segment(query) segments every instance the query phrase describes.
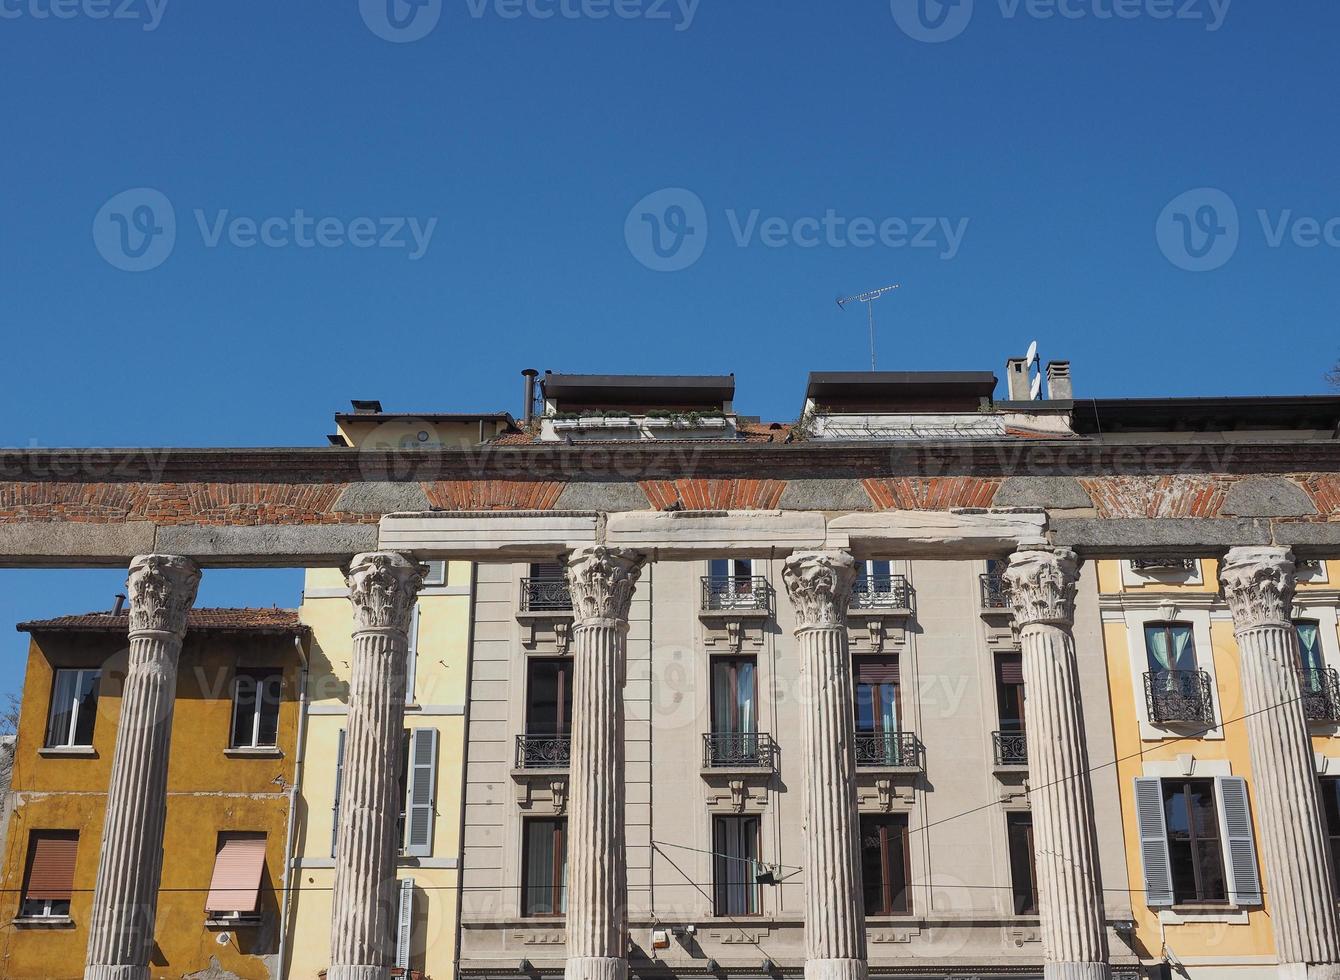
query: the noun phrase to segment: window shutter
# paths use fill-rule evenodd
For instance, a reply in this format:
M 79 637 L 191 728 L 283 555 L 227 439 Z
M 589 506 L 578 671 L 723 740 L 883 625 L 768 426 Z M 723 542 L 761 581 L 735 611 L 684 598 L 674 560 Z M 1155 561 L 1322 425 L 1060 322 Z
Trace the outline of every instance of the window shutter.
M 1135 779 L 1135 794 L 1146 897 L 1146 903 L 1149 907 L 1172 906 L 1174 899 L 1170 859 L 1167 842 L 1162 783 L 1160 778 L 1139 777 Z
M 342 729 L 338 733 L 334 796 L 332 811 L 332 830 L 331 853 L 335 857 L 337 847 L 339 827 L 339 816 L 342 788 L 342 781 L 345 747 L 346 731 Z
M 420 605 L 416 603 L 413 610 L 408 639 L 408 646 L 406 666 L 405 699 L 406 703 L 415 703 L 415 687 L 420 621 Z
M 399 881 L 395 966 L 408 972 L 410 953 L 410 943 L 413 921 L 413 905 L 414 879 L 410 878 Z
M 1262 897 L 1246 782 L 1243 777 L 1216 777 L 1217 799 L 1229 885 L 1229 897 L 1232 904 L 1239 906 L 1262 905 Z
M 28 878 L 23 898 L 34 900 L 71 901 L 72 897 L 78 839 L 75 832 L 52 832 L 48 833 L 34 833 L 31 839 Z
M 415 729 L 411 734 L 408 791 L 406 856 L 426 857 L 432 854 L 434 820 L 437 743 L 438 733 L 436 729 Z
M 897 658 L 878 658 L 858 657 L 855 661 L 856 683 L 873 685 L 880 684 L 897 684 L 900 679 L 899 662 Z
M 224 912 L 255 913 L 259 907 L 259 891 L 262 881 L 266 848 L 266 834 L 222 833 L 219 837 L 216 861 L 205 905 L 206 912 Z
M 1022 685 L 1024 681 L 1021 656 L 1016 654 L 998 656 L 997 662 L 998 675 L 1000 683 L 1007 685 Z

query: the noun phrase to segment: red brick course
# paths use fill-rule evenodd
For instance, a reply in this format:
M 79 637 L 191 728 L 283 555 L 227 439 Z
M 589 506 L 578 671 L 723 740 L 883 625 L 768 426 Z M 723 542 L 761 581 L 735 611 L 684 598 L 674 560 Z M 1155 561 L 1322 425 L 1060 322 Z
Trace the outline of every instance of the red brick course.
M 661 510 L 678 506 L 693 510 L 767 510 L 776 508 L 786 485 L 785 481 L 744 479 L 682 479 L 669 481 L 642 481 L 640 485 L 654 509 Z
M 497 480 L 443 481 L 422 484 L 432 507 L 448 511 L 531 510 L 549 510 L 553 508 L 563 488 L 560 482 L 531 482 Z
M 905 478 L 867 479 L 861 482 L 878 510 L 940 511 L 955 508 L 982 508 L 990 506 L 1003 481 L 997 478 L 987 479 L 968 477 L 909 477 Z
M 1109 518 L 1199 518 L 1219 516 L 1229 489 L 1236 480 L 1203 476 L 1167 475 L 1163 476 L 1115 476 L 1080 480 L 1101 516 Z

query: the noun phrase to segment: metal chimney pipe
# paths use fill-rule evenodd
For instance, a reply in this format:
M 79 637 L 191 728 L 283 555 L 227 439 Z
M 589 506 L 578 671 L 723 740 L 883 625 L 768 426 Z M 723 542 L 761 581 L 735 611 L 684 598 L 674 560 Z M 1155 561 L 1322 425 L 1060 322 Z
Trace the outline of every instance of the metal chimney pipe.
M 122 612 L 126 599 L 126 595 L 122 594 L 116 594 L 114 608 L 112 612 L 113 615 L 118 615 Z
M 539 372 L 535 369 L 527 369 L 522 370 L 524 380 L 524 396 L 523 425 L 529 425 L 534 417 L 535 391 L 535 381 Z

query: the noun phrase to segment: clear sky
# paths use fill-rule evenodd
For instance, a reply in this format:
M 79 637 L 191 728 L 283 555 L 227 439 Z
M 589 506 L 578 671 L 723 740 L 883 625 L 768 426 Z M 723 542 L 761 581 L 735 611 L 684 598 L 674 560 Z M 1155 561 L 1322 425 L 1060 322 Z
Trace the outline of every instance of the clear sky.
M 878 306 L 882 369 L 996 369 L 1036 338 L 1046 356 L 1071 359 L 1079 396 L 1316 393 L 1340 352 L 1340 220 L 1335 52 L 1340 9 L 1332 0 L 958 0 L 355 0 L 0 0 L 0 79 L 4 85 L 0 305 L 6 342 L 5 445 L 318 445 L 349 397 L 380 397 L 390 410 L 520 410 L 520 370 L 736 373 L 741 412 L 794 419 L 807 370 L 868 367 L 864 313 L 837 309 L 835 297 L 897 282 L 903 288 Z M 110 606 L 121 572 L 0 572 L 0 628 L 23 618 Z M 208 572 L 201 603 L 296 603 L 301 580 L 296 572 Z M 0 632 L 0 691 L 19 687 L 24 637 Z

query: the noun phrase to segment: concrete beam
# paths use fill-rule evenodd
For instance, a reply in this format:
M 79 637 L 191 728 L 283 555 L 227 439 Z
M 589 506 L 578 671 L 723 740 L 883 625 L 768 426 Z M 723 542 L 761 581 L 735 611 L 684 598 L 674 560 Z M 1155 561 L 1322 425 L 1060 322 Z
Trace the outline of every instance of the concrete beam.
M 596 543 L 599 515 L 593 512 L 568 512 L 552 511 L 500 512 L 388 514 L 380 521 L 379 550 L 411 552 L 421 559 L 441 558 L 490 561 L 552 560 L 570 551 Z
M 190 525 L 168 525 L 156 529 L 155 552 L 190 557 L 203 567 L 342 567 L 355 554 L 377 550 L 378 526 L 371 524 L 307 524 L 303 525 L 208 526 Z
M 134 556 L 155 553 L 155 524 L 146 520 L 122 523 L 48 522 L 0 525 L 0 567 L 127 567 Z
M 885 511 L 876 513 L 854 514 L 836 518 L 829 522 L 826 547 L 848 550 L 857 557 L 999 557 L 1012 551 L 1021 543 L 1037 543 L 1044 540 L 1048 517 L 1043 512 L 997 511 L 942 512 L 938 511 Z
M 1271 522 L 1238 518 L 1153 518 L 1107 519 L 1074 518 L 1057 520 L 1053 524 L 1056 545 L 1074 549 L 1089 558 L 1173 555 L 1179 556 L 1212 554 L 1237 546 L 1272 544 Z
M 637 550 L 660 560 L 697 559 L 712 557 L 766 557 L 822 547 L 826 536 L 824 515 L 817 513 L 770 511 L 643 511 L 609 515 L 605 543 L 610 546 Z

